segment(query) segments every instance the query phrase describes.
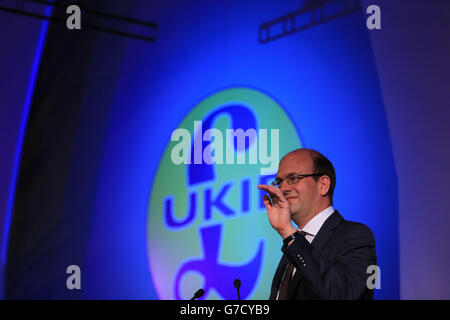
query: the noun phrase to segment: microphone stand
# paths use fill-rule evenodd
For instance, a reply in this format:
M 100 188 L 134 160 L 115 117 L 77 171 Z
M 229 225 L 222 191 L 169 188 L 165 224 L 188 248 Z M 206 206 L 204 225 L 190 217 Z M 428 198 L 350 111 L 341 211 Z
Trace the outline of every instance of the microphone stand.
M 238 300 L 241 300 L 240 293 L 239 288 L 240 290 L 241 282 L 239 279 L 235 279 L 234 284 L 235 289 L 236 287 L 237 292 Z

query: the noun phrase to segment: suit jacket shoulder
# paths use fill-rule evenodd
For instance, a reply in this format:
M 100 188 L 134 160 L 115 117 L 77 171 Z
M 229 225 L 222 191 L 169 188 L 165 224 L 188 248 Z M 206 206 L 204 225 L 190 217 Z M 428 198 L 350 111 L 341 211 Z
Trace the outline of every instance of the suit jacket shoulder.
M 370 299 L 373 295 L 373 291 L 368 291 L 366 284 L 367 275 L 366 270 L 369 265 L 376 264 L 375 241 L 372 231 L 364 224 L 343 219 L 339 212 L 335 211 L 324 223 L 315 237 L 311 244 L 300 234 L 288 247 L 283 246 L 282 250 L 284 254 L 277 269 L 272 285 L 271 298 L 274 298 L 279 286 L 283 272 L 288 262 L 293 263 L 297 270 L 290 287 L 288 297 L 296 299 Z
M 371 246 L 375 247 L 375 238 L 372 231 L 368 226 L 364 224 L 359 222 L 355 222 L 343 219 L 339 225 L 334 231 L 332 236 L 333 240 L 339 240 L 335 242 L 344 250 L 357 249 L 358 247 L 365 246 Z

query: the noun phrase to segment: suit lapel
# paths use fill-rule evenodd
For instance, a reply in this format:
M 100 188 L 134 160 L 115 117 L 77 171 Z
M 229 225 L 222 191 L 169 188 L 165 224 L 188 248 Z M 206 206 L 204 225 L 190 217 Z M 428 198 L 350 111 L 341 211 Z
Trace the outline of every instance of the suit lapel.
M 321 251 L 323 247 L 333 233 L 335 228 L 336 228 L 343 218 L 336 209 L 331 215 L 324 223 L 314 238 L 311 244 L 314 247 L 319 251 Z
M 331 216 L 326 220 L 314 238 L 311 244 L 314 248 L 320 252 L 326 243 L 333 233 L 335 229 L 343 219 L 343 218 L 336 209 Z M 296 290 L 302 277 L 301 272 L 296 271 L 289 287 L 287 298 L 291 300 Z
M 275 300 L 276 299 L 281 282 L 283 276 L 288 262 L 288 260 L 284 254 L 280 260 L 280 261 L 274 276 L 273 282 L 271 290 L 271 295 L 269 299 L 271 300 Z

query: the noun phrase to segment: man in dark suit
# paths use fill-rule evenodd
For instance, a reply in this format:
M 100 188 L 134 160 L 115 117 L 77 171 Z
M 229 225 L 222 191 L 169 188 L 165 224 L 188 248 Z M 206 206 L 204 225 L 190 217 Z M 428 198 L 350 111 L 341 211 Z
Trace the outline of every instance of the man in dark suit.
M 282 251 L 283 255 L 274 276 L 270 295 L 270 299 L 284 300 L 297 299 L 373 299 L 373 289 L 368 288 L 368 267 L 377 264 L 374 238 L 370 229 L 363 224 L 344 220 L 342 216 L 332 207 L 336 177 L 334 168 L 330 161 L 317 151 L 306 149 L 297 149 L 284 156 L 280 162 L 276 180 L 271 185 L 258 185 L 258 188 L 267 191 L 271 198 L 266 195 L 263 199 L 271 226 L 276 230 L 283 240 Z M 297 225 L 298 229 L 294 228 L 292 221 Z

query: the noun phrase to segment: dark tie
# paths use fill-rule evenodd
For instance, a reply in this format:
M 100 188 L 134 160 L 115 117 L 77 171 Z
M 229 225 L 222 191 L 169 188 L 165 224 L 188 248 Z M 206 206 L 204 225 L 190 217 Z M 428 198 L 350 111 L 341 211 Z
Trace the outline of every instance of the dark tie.
M 279 290 L 278 300 L 286 300 L 289 287 L 294 269 L 294 265 L 290 263 L 288 263 L 280 285 Z M 299 232 L 304 236 L 307 232 L 301 231 Z
M 287 267 L 282 279 L 279 289 L 279 293 L 278 300 L 286 300 L 287 294 L 289 287 L 290 282 L 294 268 L 293 264 L 289 263 L 288 263 Z

